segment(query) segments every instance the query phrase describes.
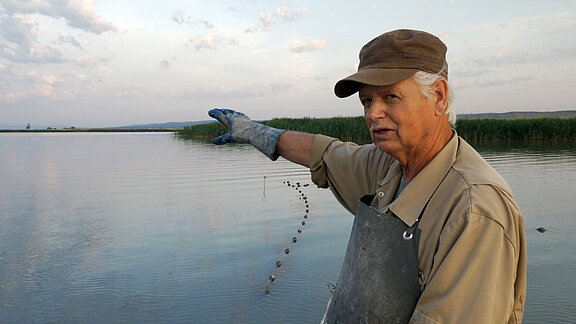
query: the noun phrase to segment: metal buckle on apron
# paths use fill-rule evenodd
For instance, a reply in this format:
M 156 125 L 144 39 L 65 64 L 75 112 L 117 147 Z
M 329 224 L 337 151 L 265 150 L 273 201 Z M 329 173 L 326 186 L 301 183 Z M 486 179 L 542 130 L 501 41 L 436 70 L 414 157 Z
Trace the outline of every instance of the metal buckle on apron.
M 405 240 L 410 240 L 413 238 L 413 234 L 417 227 L 417 225 L 419 221 L 419 219 L 416 219 L 415 224 L 411 227 L 405 231 L 403 232 L 402 237 Z
M 411 240 L 413 237 L 413 233 L 408 233 L 408 231 L 404 231 L 403 235 L 402 236 L 403 239 L 406 240 Z

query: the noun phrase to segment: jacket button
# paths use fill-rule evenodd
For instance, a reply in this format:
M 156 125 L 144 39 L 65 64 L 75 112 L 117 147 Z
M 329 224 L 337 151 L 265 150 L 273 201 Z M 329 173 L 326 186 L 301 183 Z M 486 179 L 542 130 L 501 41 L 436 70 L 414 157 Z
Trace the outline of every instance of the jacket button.
M 379 198 L 383 198 L 384 196 L 384 192 L 380 191 L 382 192 L 378 192 L 378 196 Z

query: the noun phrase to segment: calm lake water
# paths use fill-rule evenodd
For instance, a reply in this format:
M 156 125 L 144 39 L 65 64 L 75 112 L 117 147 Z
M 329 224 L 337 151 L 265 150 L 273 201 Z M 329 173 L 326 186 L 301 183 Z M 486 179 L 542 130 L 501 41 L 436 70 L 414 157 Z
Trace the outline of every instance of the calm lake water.
M 308 170 L 283 160 L 271 162 L 248 145 L 215 146 L 206 141 L 186 140 L 164 133 L 72 133 L 26 134 L 0 134 L 0 322 L 5 323 L 318 323 L 322 317 L 329 295 L 327 284 L 337 280 L 353 218 L 339 205 L 328 190 L 318 189 L 311 183 Z M 576 261 L 576 148 L 574 144 L 539 143 L 531 145 L 476 145 L 479 151 L 508 181 L 524 214 L 528 244 L 528 292 L 524 323 L 574 323 L 576 316 L 576 281 L 573 277 Z M 271 295 L 264 294 L 268 279 L 273 272 L 277 279 L 270 285 Z M 534 230 L 542 226 L 548 230 L 544 234 Z M 276 261 L 282 261 L 282 267 L 275 268 Z

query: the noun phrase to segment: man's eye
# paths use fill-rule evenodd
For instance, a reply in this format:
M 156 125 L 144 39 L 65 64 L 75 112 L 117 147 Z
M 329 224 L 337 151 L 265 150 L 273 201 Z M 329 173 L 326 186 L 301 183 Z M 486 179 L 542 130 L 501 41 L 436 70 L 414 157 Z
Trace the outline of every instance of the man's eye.
M 395 99 L 399 97 L 394 94 L 388 94 L 384 97 L 387 99 Z
M 371 98 L 363 98 L 362 100 L 361 98 L 361 102 L 365 107 L 368 104 L 370 104 L 372 100 Z

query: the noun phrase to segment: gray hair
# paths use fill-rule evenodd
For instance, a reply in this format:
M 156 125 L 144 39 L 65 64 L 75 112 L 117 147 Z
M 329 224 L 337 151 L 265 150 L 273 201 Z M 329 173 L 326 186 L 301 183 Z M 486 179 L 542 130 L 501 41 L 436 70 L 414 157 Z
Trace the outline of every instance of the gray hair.
M 422 71 L 417 72 L 411 77 L 416 81 L 419 86 L 421 92 L 427 99 L 432 91 L 431 87 L 439 78 L 443 77 L 442 75 L 447 68 L 446 64 L 439 73 L 430 73 Z M 455 101 L 455 97 L 451 87 L 448 84 L 448 94 L 446 111 L 445 112 L 448 116 L 449 123 L 454 127 L 456 122 L 456 114 L 454 108 Z

